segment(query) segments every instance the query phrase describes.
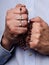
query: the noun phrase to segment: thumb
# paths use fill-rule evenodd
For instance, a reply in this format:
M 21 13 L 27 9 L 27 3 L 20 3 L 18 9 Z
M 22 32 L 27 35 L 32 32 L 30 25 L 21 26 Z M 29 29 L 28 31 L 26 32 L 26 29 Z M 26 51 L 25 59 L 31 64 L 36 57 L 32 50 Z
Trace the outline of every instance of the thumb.
M 41 22 L 41 19 L 38 15 L 37 17 L 30 19 L 30 22 Z

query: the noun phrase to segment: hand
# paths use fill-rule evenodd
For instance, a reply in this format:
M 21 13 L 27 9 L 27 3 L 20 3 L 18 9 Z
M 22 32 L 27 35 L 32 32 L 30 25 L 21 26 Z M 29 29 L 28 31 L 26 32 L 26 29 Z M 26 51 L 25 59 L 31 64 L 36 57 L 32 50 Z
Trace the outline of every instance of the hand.
M 32 18 L 30 21 L 31 24 L 29 24 L 33 26 L 32 27 L 30 34 L 30 39 L 29 44 L 30 48 L 31 48 L 41 53 L 42 54 L 49 55 L 49 27 L 47 23 L 39 17 L 34 17 L 36 18 Z
M 5 29 L 2 40 L 2 46 L 8 50 L 10 50 L 11 46 L 12 48 L 13 43 L 12 43 L 14 39 L 18 37 L 18 35 L 26 33 L 27 29 L 28 17 L 28 12 L 25 5 L 20 4 L 19 3 L 16 7 L 7 11 L 6 20 L 5 25 Z

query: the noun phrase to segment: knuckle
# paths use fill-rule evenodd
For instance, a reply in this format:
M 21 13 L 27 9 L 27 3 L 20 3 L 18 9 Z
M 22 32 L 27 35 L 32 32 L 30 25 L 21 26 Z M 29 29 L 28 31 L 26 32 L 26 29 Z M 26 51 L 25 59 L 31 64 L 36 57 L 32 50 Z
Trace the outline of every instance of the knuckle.
M 38 16 L 37 17 L 38 19 L 42 19 Z
M 41 21 L 41 17 L 37 16 L 37 20 L 40 21 Z
M 23 4 L 17 4 L 16 7 L 22 6 L 23 7 L 27 7 Z
M 11 13 L 14 9 L 12 8 L 8 10 L 7 9 L 7 14 Z
M 23 21 L 22 23 L 23 25 L 27 25 L 28 23 L 28 21 Z

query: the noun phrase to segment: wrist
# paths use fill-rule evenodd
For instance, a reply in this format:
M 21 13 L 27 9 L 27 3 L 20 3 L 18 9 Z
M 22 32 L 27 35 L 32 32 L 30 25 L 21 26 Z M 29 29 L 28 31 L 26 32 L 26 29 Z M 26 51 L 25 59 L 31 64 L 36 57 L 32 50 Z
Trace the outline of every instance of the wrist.
M 7 39 L 3 34 L 1 41 L 1 44 L 5 49 L 10 50 L 12 46 L 12 44 L 11 40 Z

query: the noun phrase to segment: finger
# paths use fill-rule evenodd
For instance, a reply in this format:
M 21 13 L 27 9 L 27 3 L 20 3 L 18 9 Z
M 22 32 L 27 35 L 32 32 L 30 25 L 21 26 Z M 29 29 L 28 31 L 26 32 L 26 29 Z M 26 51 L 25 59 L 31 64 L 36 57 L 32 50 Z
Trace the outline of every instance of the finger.
M 14 34 L 21 34 L 27 32 L 27 28 L 25 27 L 16 27 L 12 30 Z
M 34 22 L 32 25 L 31 35 L 30 39 L 30 43 L 29 43 L 31 48 L 33 48 L 38 44 L 41 34 L 41 26 L 39 22 Z
M 28 19 L 28 15 L 26 14 L 20 14 L 22 15 L 18 14 L 13 14 L 11 13 L 7 15 L 6 19 L 9 19 L 7 20 L 12 19 L 17 19 L 21 20 L 26 19 L 27 20 Z
M 28 15 L 28 10 L 24 7 L 21 8 L 22 10 L 20 12 L 20 8 L 21 7 L 15 7 L 17 8 L 13 8 L 7 11 L 7 15 L 9 13 L 19 14 L 23 14 L 27 13 Z
M 41 18 L 40 17 L 37 17 L 30 19 L 30 22 L 41 22 Z
M 27 26 L 28 22 L 27 20 L 21 20 L 23 21 L 13 19 L 12 20 L 8 20 L 7 22 L 8 26 L 16 26 L 14 27 L 23 26 Z
M 15 27 L 11 25 L 11 26 L 8 27 L 11 34 L 21 34 L 27 32 L 27 27 Z
M 22 27 L 23 25 L 24 27 L 28 25 L 28 21 L 27 20 L 23 20 L 20 22 Z
M 37 17 L 30 19 L 30 22 L 34 23 L 35 22 L 39 22 L 40 23 L 42 27 L 47 28 L 48 24 L 40 17 L 38 15 Z
M 36 39 L 34 40 L 29 43 L 30 47 L 31 48 L 35 48 L 37 45 L 39 41 L 40 40 Z
M 37 22 L 34 22 L 32 26 L 33 27 L 31 32 L 34 33 L 32 32 L 36 33 L 40 33 L 42 29 L 41 26 L 41 24 Z
M 16 28 L 18 26 L 23 27 L 27 26 L 28 22 L 27 20 L 16 20 L 15 23 L 16 23 L 15 26 Z
M 32 41 L 36 39 L 39 39 L 41 35 L 40 33 L 35 33 L 31 34 L 30 42 L 31 41 Z
M 41 34 L 41 27 L 40 23 L 34 22 L 33 25 L 33 27 L 31 31 L 31 41 L 35 39 L 39 39 Z

